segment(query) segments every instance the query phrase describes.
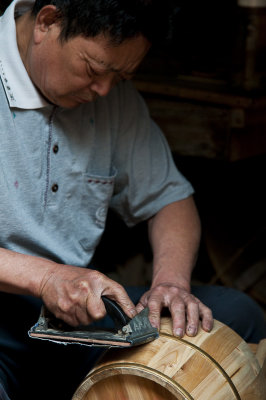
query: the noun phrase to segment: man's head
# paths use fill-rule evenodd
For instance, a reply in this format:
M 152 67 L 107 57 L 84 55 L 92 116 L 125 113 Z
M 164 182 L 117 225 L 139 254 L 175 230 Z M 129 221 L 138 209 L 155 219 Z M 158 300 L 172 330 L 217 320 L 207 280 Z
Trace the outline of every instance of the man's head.
M 30 77 L 41 93 L 52 103 L 64 107 L 75 107 L 81 103 L 93 101 L 97 96 L 105 96 L 115 84 L 124 79 L 130 79 L 145 55 L 149 49 L 152 39 L 158 37 L 160 16 L 158 8 L 163 9 L 164 5 L 157 7 L 162 0 L 37 0 L 34 5 L 32 11 L 17 19 L 17 30 L 18 44 L 21 56 Z

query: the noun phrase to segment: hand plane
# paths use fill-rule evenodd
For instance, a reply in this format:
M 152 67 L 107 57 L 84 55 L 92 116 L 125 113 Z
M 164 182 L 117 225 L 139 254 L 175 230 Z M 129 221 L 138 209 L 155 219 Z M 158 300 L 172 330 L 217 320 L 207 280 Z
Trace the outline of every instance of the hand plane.
M 91 346 L 106 347 L 130 347 L 146 343 L 158 338 L 159 334 L 157 329 L 151 326 L 148 316 L 148 308 L 144 309 L 132 319 L 127 316 L 118 304 L 106 296 L 102 297 L 107 313 L 111 318 L 114 325 L 114 329 L 103 329 L 93 326 L 94 324 L 86 326 L 72 327 L 63 321 L 58 319 L 43 306 L 37 323 L 30 329 L 28 333 L 30 337 L 58 342 L 66 344 L 75 343 Z

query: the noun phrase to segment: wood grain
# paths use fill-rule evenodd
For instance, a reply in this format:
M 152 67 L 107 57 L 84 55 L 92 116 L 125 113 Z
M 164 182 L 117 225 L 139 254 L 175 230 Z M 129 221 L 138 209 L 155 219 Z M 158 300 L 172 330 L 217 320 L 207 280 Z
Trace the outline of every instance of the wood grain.
M 190 337 L 186 336 L 180 340 L 172 335 L 171 320 L 163 317 L 161 324 L 160 337 L 153 342 L 133 348 L 108 350 L 106 354 L 98 365 L 90 372 L 74 394 L 73 400 L 160 400 L 164 399 L 171 400 L 175 399 L 182 400 L 265 400 L 266 386 L 264 373 L 266 366 L 265 359 L 266 341 L 262 341 L 259 346 L 250 346 L 235 332 L 219 321 L 215 321 L 214 328 L 209 334 L 201 329 L 196 337 Z M 259 354 L 259 361 L 255 355 Z

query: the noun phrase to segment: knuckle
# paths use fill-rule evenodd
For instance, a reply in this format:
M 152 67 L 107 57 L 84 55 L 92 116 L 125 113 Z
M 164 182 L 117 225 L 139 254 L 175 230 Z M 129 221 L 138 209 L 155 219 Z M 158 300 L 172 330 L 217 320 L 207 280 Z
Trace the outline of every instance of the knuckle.
M 159 304 L 157 299 L 150 299 L 148 303 L 149 308 L 151 313 L 154 312 L 160 308 Z
M 179 294 L 179 289 L 175 286 L 170 285 L 172 284 L 167 284 L 163 285 L 158 285 L 156 289 L 157 290 L 159 294 L 163 295 L 168 294 L 166 295 L 174 296 Z
M 96 270 L 90 270 L 89 272 L 90 278 L 91 280 L 96 281 L 102 281 L 103 279 L 103 274 L 100 272 Z
M 168 290 L 169 293 L 173 296 L 179 296 L 180 294 L 180 290 L 179 288 L 175 286 L 171 286 Z
M 198 302 L 193 299 L 191 299 L 188 301 L 188 305 L 192 308 L 198 308 L 199 304 Z
M 153 292 L 159 295 L 163 295 L 167 292 L 168 293 L 170 289 L 170 285 L 166 284 L 160 284 L 153 288 Z
M 190 295 L 192 299 L 195 303 L 199 305 L 202 304 L 198 298 L 191 294 L 192 295 Z
M 97 320 L 102 319 L 106 314 L 106 312 L 102 310 L 94 310 L 93 314 L 93 318 Z
M 209 309 L 207 309 L 204 314 L 205 318 L 210 319 L 208 320 L 212 320 L 213 316 L 212 311 Z
M 188 293 L 184 296 L 184 300 L 188 306 L 195 307 L 199 308 L 201 304 L 200 300 L 198 299 L 193 295 L 189 293 Z
M 212 317 L 212 310 L 208 307 L 201 303 L 200 308 L 203 313 L 208 316 Z
M 83 279 L 79 281 L 78 284 L 78 288 L 82 290 L 83 292 L 84 290 L 87 291 L 89 290 L 89 284 L 88 280 L 84 279 Z
M 127 294 L 125 290 L 118 282 L 112 281 L 112 284 L 113 290 L 117 295 L 121 295 L 125 298 L 128 298 Z
M 100 301 L 96 299 L 91 299 L 87 298 L 86 307 L 87 315 L 89 315 L 92 319 L 97 320 L 102 319 L 106 314 L 106 310 L 104 304 Z
M 150 311 L 149 314 L 150 319 L 154 320 L 158 318 L 158 314 L 155 312 Z
M 185 311 L 185 304 L 182 302 L 177 302 L 171 307 L 173 308 L 175 312 L 180 313 L 184 313 Z
M 56 312 L 58 313 L 62 313 L 66 314 L 70 313 L 71 307 L 70 303 L 65 301 L 65 300 L 62 299 L 61 301 L 59 298 L 57 306 L 58 311 Z

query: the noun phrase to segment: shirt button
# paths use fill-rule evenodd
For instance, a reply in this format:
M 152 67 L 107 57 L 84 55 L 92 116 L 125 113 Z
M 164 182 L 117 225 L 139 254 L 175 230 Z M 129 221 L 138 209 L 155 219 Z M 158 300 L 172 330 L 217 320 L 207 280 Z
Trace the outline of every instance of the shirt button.
M 53 192 L 57 192 L 58 190 L 58 185 L 57 184 L 53 184 L 51 188 Z
M 57 144 L 53 146 L 53 151 L 55 154 L 58 153 L 59 148 Z

